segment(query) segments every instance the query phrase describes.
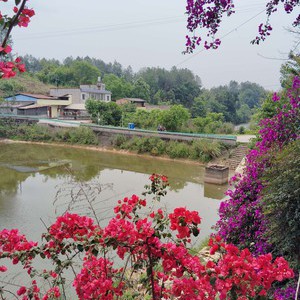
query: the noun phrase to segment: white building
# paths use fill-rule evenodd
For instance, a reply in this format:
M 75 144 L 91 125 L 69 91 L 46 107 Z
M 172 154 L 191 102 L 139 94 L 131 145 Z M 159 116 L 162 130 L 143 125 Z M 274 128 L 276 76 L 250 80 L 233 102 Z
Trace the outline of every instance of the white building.
M 111 92 L 106 90 L 105 88 L 105 84 L 102 83 L 100 77 L 98 77 L 98 81 L 96 85 L 82 85 L 81 84 L 79 88 L 51 88 L 50 91 L 50 96 L 59 97 L 63 96 L 67 94 L 72 96 L 72 103 L 75 104 L 84 104 L 86 100 L 91 99 L 99 100 L 100 101 L 110 102 L 111 100 Z

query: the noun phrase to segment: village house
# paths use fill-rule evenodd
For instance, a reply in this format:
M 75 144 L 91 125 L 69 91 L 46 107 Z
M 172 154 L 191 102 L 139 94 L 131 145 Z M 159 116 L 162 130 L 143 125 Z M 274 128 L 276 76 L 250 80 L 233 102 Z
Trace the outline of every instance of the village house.
M 120 105 L 125 104 L 132 103 L 130 104 L 135 104 L 135 106 L 139 108 L 140 107 L 145 107 L 145 103 L 146 101 L 142 99 L 138 98 L 124 98 L 116 100 L 116 104 Z
M 59 97 L 67 94 L 72 95 L 72 103 L 75 104 L 84 104 L 86 100 L 91 99 L 107 102 L 111 102 L 111 92 L 106 90 L 105 88 L 105 84 L 101 82 L 101 78 L 99 77 L 98 76 L 98 81 L 96 85 L 80 85 L 79 88 L 51 88 L 50 91 L 50 96 L 57 97 Z
M 53 97 L 44 95 L 23 93 L 20 93 L 10 97 L 6 97 L 4 102 L 0 106 L 0 112 L 3 113 L 13 114 L 20 115 L 26 115 L 44 117 L 51 118 L 55 118 L 59 117 L 62 113 L 64 108 L 72 103 L 72 95 L 63 95 L 59 97 Z

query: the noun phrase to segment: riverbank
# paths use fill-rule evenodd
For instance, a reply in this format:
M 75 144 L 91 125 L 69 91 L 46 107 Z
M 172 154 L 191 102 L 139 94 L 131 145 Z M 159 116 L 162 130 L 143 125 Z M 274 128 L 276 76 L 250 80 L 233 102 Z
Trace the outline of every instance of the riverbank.
M 148 154 L 140 154 L 136 153 L 126 150 L 97 146 L 85 145 L 77 145 L 64 143 L 50 142 L 25 141 L 19 140 L 15 140 L 3 138 L 0 138 L 0 143 L 9 143 L 30 144 L 48 146 L 55 146 L 65 148 L 70 148 L 87 150 L 91 151 L 104 152 L 108 153 L 125 155 L 130 156 L 135 156 L 149 158 L 166 161 L 177 161 L 189 164 L 191 164 L 203 166 L 207 165 L 207 163 L 205 163 L 193 160 L 183 159 L 178 158 L 174 159 L 166 156 L 155 156 Z
M 116 135 L 108 139 L 106 136 L 105 138 L 99 133 L 95 133 L 92 129 L 87 127 L 67 128 L 53 128 L 46 126 L 35 124 L 28 125 L 24 124 L 14 124 L 0 123 L 0 137 L 14 140 L 39 143 L 46 143 L 79 147 L 85 147 L 89 149 L 103 151 L 109 151 L 123 153 L 130 155 L 144 155 L 164 159 L 185 161 L 189 163 L 196 163 L 204 165 L 228 153 L 233 146 L 216 141 L 212 141 L 208 139 L 197 139 L 189 141 L 166 140 L 161 137 L 147 137 L 137 136 L 131 137 L 121 134 Z

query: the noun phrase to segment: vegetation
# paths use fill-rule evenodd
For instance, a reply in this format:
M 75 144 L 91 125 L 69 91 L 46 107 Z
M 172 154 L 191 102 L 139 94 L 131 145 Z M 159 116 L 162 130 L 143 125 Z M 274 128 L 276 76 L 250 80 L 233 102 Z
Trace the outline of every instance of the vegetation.
M 0 121 L 0 138 L 6 138 L 19 140 L 32 141 L 58 142 L 62 142 L 74 144 L 78 144 L 93 145 L 98 144 L 98 140 L 96 135 L 91 129 L 86 127 L 72 128 L 68 128 L 53 130 L 46 126 L 36 124 L 30 125 L 25 125 L 7 124 Z
M 49 93 L 49 88 L 50 90 L 51 85 L 45 84 L 37 79 L 37 78 L 31 76 L 25 73 L 21 73 L 23 74 L 19 74 L 15 77 L 8 80 L 2 79 L 4 80 L 0 80 L 0 98 L 2 97 L 6 97 L 14 95 L 18 93 L 22 93 L 22 92 L 26 93 L 39 94 L 45 94 Z
M 100 101 L 90 99 L 86 101 L 86 109 L 92 118 L 93 122 L 100 125 L 105 125 L 120 126 L 122 115 L 122 111 L 121 109 L 116 103 L 112 102 L 108 102 L 108 103 Z
M 82 58 L 78 57 L 75 59 L 71 57 L 66 58 L 62 63 L 53 59 L 37 59 L 29 55 L 25 55 L 22 59 L 31 75 L 45 83 L 55 85 L 61 87 L 77 86 L 85 83 L 96 83 L 97 77 L 101 75 L 106 86 L 106 89 L 112 91 L 112 99 L 114 100 L 126 97 L 141 98 L 152 104 L 159 104 L 166 103 L 172 105 L 181 105 L 189 110 L 192 118 L 205 117 L 210 113 L 223 113 L 224 121 L 236 124 L 248 122 L 255 109 L 260 106 L 262 100 L 265 96 L 266 92 L 262 87 L 257 84 L 248 82 L 239 83 L 232 81 L 227 85 L 213 88 L 209 90 L 201 88 L 201 82 L 200 78 L 187 69 L 178 69 L 174 67 L 169 70 L 162 68 L 144 68 L 134 74 L 130 67 L 124 68 L 117 62 L 106 64 L 102 60 L 88 57 Z
M 204 163 L 208 162 L 214 158 L 219 157 L 226 148 L 224 144 L 218 142 L 202 139 L 204 140 L 194 140 L 188 143 L 175 141 L 165 141 L 159 138 L 152 137 L 152 138 L 143 137 L 127 138 L 123 135 L 117 135 L 112 141 L 113 146 L 117 148 L 126 150 L 135 151 L 140 154 L 145 153 L 155 156 L 159 156 L 166 155 L 172 158 L 185 158 L 190 159 L 197 160 Z
M 219 210 L 220 218 L 217 225 L 220 234 L 227 242 L 231 242 L 241 248 L 249 247 L 252 253 L 262 254 L 271 251 L 275 256 L 283 254 L 290 259 L 291 264 L 299 270 L 299 156 L 300 100 L 299 96 L 300 86 L 300 78 L 295 76 L 291 88 L 282 92 L 282 99 L 276 92 L 272 98 L 278 108 L 272 117 L 261 120 L 260 125 L 259 138 L 254 149 L 250 151 L 246 158 L 247 166 L 242 177 L 234 176 L 232 179 L 235 185 L 234 189 L 227 192 L 229 199 L 222 203 Z M 293 287 L 284 289 L 277 294 L 284 295 L 278 299 L 295 299 L 295 285 L 292 281 Z M 282 228 L 287 229 L 282 237 Z
M 220 156 L 228 148 L 223 143 L 202 139 L 204 140 L 195 140 L 190 143 L 173 141 L 165 141 L 159 138 L 153 137 L 139 137 L 129 138 L 123 135 L 116 135 L 111 142 L 113 147 L 124 150 L 132 151 L 141 154 L 149 154 L 155 156 L 163 156 L 165 155 L 171 158 L 185 158 L 195 160 L 206 163 L 215 158 Z M 29 141 L 56 142 L 61 142 L 73 144 L 92 145 L 100 144 L 96 134 L 89 127 L 67 128 L 63 128 L 54 130 L 46 126 L 37 124 L 29 125 L 17 125 L 13 123 L 8 124 L 0 121 L 0 138 L 5 138 Z
M 268 239 L 273 246 L 273 252 L 278 256 L 285 256 L 295 269 L 300 268 L 300 217 L 300 188 L 299 184 L 300 180 L 300 140 L 296 140 L 286 147 L 274 157 L 271 163 L 272 167 L 267 169 L 263 177 L 265 187 L 262 200 L 263 213 L 268 221 L 267 233 Z M 285 234 L 282 234 L 283 227 Z
M 56 219 L 43 235 L 42 243 L 30 241 L 16 229 L 10 230 L 6 229 L 0 230 L 0 258 L 22 267 L 24 272 L 31 280 L 20 286 L 6 287 L 0 290 L 0 295 L 4 300 L 7 296 L 20 296 L 24 299 L 69 299 L 73 287 L 79 300 L 96 299 L 183 299 L 205 299 L 209 300 L 222 299 L 259 299 L 266 296 L 273 284 L 293 277 L 294 273 L 282 256 L 272 261 L 272 255 L 253 256 L 248 249 L 242 250 L 231 244 L 224 243 L 219 236 L 211 237 L 208 243 L 211 254 L 219 252 L 219 259 L 202 262 L 198 255 L 190 252 L 191 237 L 199 235 L 201 220 L 198 211 L 191 211 L 182 206 L 169 213 L 157 207 L 161 198 L 167 194 L 168 181 L 167 177 L 154 173 L 150 177 L 150 184 L 146 185 L 141 197 L 135 195 L 119 200 L 113 210 L 114 214 L 105 227 L 100 227 L 100 222 L 92 204 L 96 197 L 91 185 L 81 185 L 78 193 L 71 191 L 71 206 L 78 206 L 79 202 L 85 200 L 94 219 L 68 211 Z M 66 288 L 66 270 L 71 268 L 73 272 L 68 273 L 72 283 L 69 289 Z M 36 267 L 35 260 L 45 260 L 43 272 Z M 146 208 L 149 195 L 153 199 L 148 212 Z M 8 268 L 0 264 L 0 272 L 6 273 Z

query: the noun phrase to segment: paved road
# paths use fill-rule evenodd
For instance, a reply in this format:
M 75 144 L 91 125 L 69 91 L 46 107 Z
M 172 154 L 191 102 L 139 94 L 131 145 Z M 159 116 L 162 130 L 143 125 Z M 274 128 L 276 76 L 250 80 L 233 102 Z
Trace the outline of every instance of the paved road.
M 249 143 L 251 139 L 257 137 L 254 135 L 238 135 L 237 138 L 237 142 L 245 143 Z

